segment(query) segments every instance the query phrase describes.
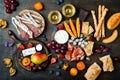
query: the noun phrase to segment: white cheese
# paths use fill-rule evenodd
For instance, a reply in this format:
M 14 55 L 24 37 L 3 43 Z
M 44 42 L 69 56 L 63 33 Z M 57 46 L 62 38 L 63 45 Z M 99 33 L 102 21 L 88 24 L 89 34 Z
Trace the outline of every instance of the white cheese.
M 36 48 L 37 51 L 41 51 L 42 49 L 42 45 L 41 44 L 37 44 L 36 47 Z
M 55 34 L 54 38 L 57 43 L 62 44 L 66 43 L 68 41 L 69 37 L 68 33 L 64 30 L 58 30 Z
M 36 53 L 35 47 L 31 47 L 33 48 L 30 48 L 22 50 L 23 57 L 24 56 L 28 56 L 33 54 Z

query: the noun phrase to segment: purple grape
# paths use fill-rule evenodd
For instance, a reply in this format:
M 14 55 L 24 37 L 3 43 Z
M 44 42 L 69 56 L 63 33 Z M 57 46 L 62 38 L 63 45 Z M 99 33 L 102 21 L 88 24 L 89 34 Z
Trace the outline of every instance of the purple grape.
M 11 10 L 13 11 L 17 10 L 16 9 L 15 5 L 11 4 Z
M 42 70 L 42 67 L 40 66 L 38 66 L 38 70 Z
M 55 49 L 55 46 L 50 47 L 53 49 Z
M 15 4 L 16 2 L 16 0 L 10 0 L 11 5 L 12 4 Z
M 64 46 L 61 47 L 62 50 L 66 50 L 67 48 Z
M 120 62 L 120 58 L 118 57 L 113 57 L 113 61 L 116 62 Z
M 7 9 L 6 7 L 6 13 L 11 13 L 12 12 L 11 9 Z
M 47 44 L 47 47 L 51 48 L 52 46 L 50 42 Z
M 60 53 L 60 49 L 56 49 L 55 51 L 56 53 Z
M 105 48 L 105 46 L 103 45 L 99 45 L 99 49 L 101 50 L 104 50 Z
M 9 0 L 4 0 L 5 5 L 6 4 L 9 4 Z
M 51 45 L 55 46 L 56 44 L 56 43 L 53 39 L 51 42 Z
M 61 53 L 65 53 L 66 51 L 61 49 L 60 51 Z
M 37 70 L 37 66 L 33 66 L 32 68 L 34 72 L 35 71 Z
M 97 54 L 102 52 L 98 47 L 97 50 L 96 48 L 94 52 L 97 53 Z
M 61 46 L 60 44 L 56 44 L 55 46 L 58 50 L 59 48 L 60 50 Z
M 107 47 L 103 49 L 103 52 L 109 52 L 109 48 Z
M 7 9 L 10 9 L 11 7 L 11 5 L 9 4 L 7 4 L 5 5 Z

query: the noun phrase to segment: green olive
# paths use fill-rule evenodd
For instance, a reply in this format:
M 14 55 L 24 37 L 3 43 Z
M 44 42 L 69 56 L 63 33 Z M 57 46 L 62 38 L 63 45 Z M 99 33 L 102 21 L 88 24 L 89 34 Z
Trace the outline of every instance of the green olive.
M 71 17 L 75 15 L 76 11 L 75 7 L 71 4 L 65 4 L 62 8 L 62 14 L 66 17 Z
M 57 24 L 61 22 L 62 18 L 62 16 L 60 12 L 56 10 L 55 11 L 51 11 L 48 15 L 48 21 L 49 19 L 50 23 L 55 24 Z

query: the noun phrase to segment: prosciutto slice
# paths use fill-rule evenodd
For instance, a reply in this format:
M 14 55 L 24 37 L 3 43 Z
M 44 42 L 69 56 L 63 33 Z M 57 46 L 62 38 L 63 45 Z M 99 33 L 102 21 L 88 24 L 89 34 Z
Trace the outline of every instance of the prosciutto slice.
M 76 61 L 80 59 L 80 56 L 81 58 L 84 54 L 83 50 L 79 47 L 77 47 L 69 43 L 68 44 L 68 50 L 65 55 L 65 58 L 69 61 Z

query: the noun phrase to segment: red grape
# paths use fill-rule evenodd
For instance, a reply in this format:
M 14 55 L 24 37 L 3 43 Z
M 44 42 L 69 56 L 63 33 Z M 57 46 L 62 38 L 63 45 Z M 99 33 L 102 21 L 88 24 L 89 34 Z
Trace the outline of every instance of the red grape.
M 51 48 L 52 46 L 50 42 L 47 44 L 47 47 Z
M 56 44 L 57 43 L 53 40 L 50 42 L 52 43 L 50 44 L 55 46 Z
M 42 67 L 40 66 L 38 66 L 38 70 L 42 70 Z
M 11 10 L 14 11 L 16 10 L 16 8 L 12 3 L 11 5 Z
M 6 4 L 10 4 L 9 0 L 4 0 L 5 5 Z
M 53 49 L 55 49 L 55 46 L 50 47 Z
M 104 50 L 105 48 L 105 46 L 103 45 L 99 45 L 99 49 Z
M 113 61 L 116 62 L 120 62 L 120 58 L 118 57 L 113 57 Z
M 6 12 L 9 13 L 13 12 L 10 10 L 12 9 L 7 9 L 6 7 Z
M 37 66 L 33 66 L 35 67 L 32 67 L 33 71 L 37 70 Z
M 9 4 L 7 4 L 5 5 L 7 9 L 10 9 L 11 7 L 11 5 Z
M 60 53 L 60 49 L 56 49 L 55 51 L 56 53 Z
M 103 52 L 109 52 L 109 48 L 107 47 L 103 49 Z
M 65 53 L 66 51 L 61 49 L 60 51 L 61 53 Z
M 60 44 L 56 44 L 55 47 L 59 49 L 61 48 L 61 45 Z
M 102 52 L 98 47 L 97 50 L 96 48 L 94 52 L 97 53 L 97 54 Z
M 12 4 L 16 3 L 16 0 L 10 0 L 11 5 Z

